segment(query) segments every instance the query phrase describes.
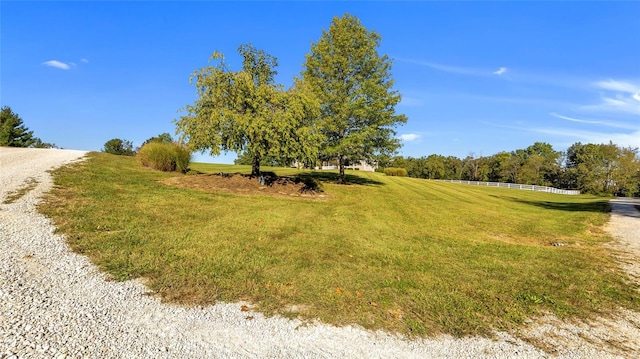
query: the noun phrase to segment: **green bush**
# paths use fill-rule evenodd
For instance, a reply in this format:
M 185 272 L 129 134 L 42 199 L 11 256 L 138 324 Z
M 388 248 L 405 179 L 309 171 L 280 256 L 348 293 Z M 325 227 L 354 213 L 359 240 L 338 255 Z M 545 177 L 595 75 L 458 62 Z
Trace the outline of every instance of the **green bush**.
M 393 176 L 406 177 L 407 175 L 407 170 L 403 168 L 388 167 L 390 168 L 385 168 L 384 171 L 385 175 L 389 176 Z
M 102 150 L 103 152 L 117 155 L 134 156 L 136 153 L 134 149 L 131 141 L 121 139 L 117 138 L 113 138 L 105 143 Z
M 142 165 L 148 167 L 163 171 L 179 171 L 186 174 L 191 158 L 191 152 L 184 146 L 174 143 L 150 142 L 141 147 L 137 156 Z

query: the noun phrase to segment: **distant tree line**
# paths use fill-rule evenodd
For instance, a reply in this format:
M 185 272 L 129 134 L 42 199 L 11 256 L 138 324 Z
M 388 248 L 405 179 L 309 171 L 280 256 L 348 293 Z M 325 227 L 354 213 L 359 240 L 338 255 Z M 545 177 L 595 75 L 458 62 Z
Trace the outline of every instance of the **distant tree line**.
M 162 133 L 157 136 L 152 137 L 144 141 L 139 148 L 135 148 L 132 142 L 128 140 L 119 138 L 114 138 L 107 141 L 102 148 L 102 152 L 118 155 L 131 156 L 135 156 L 141 148 L 150 143 L 159 143 L 170 144 L 175 141 L 169 133 Z
M 605 195 L 630 196 L 640 196 L 640 161 L 637 148 L 622 147 L 612 143 L 606 144 L 583 144 L 579 142 L 570 146 L 566 152 L 556 151 L 549 143 L 537 142 L 526 148 L 508 152 L 500 152 L 494 155 L 477 157 L 471 154 L 462 159 L 454 156 L 444 156 L 435 154 L 419 158 L 396 156 L 380 163 L 381 167 L 397 167 L 406 169 L 408 176 L 416 178 L 466 180 L 541 185 L 567 189 L 577 189 L 585 193 Z

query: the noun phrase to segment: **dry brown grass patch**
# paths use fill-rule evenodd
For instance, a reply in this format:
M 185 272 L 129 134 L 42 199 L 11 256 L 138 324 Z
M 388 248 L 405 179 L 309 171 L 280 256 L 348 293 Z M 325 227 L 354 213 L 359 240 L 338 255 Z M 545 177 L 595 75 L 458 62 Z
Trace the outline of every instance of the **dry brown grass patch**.
M 262 185 L 256 179 L 244 174 L 235 173 L 233 174 L 203 174 L 173 177 L 162 180 L 161 183 L 171 186 L 182 188 L 193 189 L 212 193 L 221 192 L 245 195 L 263 195 L 275 197 L 288 197 L 314 199 L 328 199 L 327 194 L 311 189 L 303 182 L 287 177 L 269 177 L 268 184 Z

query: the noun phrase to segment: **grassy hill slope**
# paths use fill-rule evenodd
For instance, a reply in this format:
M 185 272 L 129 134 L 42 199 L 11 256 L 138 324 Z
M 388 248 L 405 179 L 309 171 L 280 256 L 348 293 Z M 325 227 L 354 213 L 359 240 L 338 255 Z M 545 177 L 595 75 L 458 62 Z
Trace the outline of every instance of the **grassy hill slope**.
M 132 158 L 93 153 L 88 161 L 55 171 L 56 187 L 41 208 L 68 237 L 70 245 L 120 280 L 145 276 L 151 288 L 168 301 L 190 304 L 206 304 L 247 300 L 263 313 L 315 318 L 338 325 L 353 324 L 418 335 L 444 333 L 459 335 L 490 333 L 491 328 L 510 330 L 534 315 L 549 311 L 559 316 L 585 317 L 622 307 L 639 309 L 640 301 L 634 287 L 628 283 L 602 243 L 610 240 L 601 229 L 608 217 L 606 199 L 588 196 L 568 196 L 434 182 L 420 179 L 388 177 L 378 173 L 349 172 L 352 185 L 340 186 L 331 182 L 331 173 L 304 173 L 294 169 L 272 169 L 280 175 L 306 175 L 321 181 L 326 198 L 318 199 L 251 196 L 171 187 L 159 181 L 179 175 L 156 172 L 140 167 Z M 192 164 L 192 168 L 207 173 L 250 171 L 246 166 Z M 551 242 L 563 242 L 565 246 L 551 246 Z

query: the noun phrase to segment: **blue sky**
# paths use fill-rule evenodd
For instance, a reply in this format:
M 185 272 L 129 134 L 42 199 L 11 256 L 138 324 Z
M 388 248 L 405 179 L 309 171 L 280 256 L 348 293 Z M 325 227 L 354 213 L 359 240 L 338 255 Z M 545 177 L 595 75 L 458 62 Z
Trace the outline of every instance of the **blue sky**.
M 288 87 L 301 71 L 305 55 L 334 17 L 349 12 L 383 37 L 379 52 L 394 59 L 392 74 L 403 100 L 396 110 L 407 115 L 408 123 L 396 129 L 404 144 L 400 154 L 417 157 L 434 153 L 462 157 L 472 153 L 478 156 L 524 148 L 537 141 L 548 142 L 561 151 L 576 142 L 612 142 L 625 146 L 640 146 L 640 2 L 207 2 L 130 1 L 126 2 L 24 2 L 2 1 L 0 5 L 1 66 L 0 105 L 11 107 L 40 138 L 64 148 L 99 150 L 106 141 L 117 136 L 137 144 L 164 131 L 174 134 L 178 111 L 195 100 L 195 88 L 188 83 L 191 72 L 205 66 L 214 49 L 224 53 L 235 70 L 241 68 L 236 48 L 247 41 L 279 58 L 277 81 Z M 214 159 L 198 155 L 197 160 L 231 163 L 235 154 Z

